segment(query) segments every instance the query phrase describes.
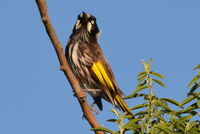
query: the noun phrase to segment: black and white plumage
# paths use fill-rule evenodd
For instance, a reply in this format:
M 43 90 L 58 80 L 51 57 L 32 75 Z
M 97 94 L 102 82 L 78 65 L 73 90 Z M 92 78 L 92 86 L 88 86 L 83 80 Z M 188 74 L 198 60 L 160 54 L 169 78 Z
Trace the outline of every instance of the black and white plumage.
M 82 89 L 98 89 L 101 91 L 90 91 L 89 94 L 93 97 L 94 101 L 98 106 L 101 111 L 102 109 L 102 105 L 101 98 L 103 98 L 114 105 L 115 106 L 132 115 L 132 114 L 128 107 L 121 97 L 122 93 L 120 89 L 119 89 L 114 77 L 112 70 L 103 54 L 103 53 L 98 43 L 99 29 L 96 23 L 96 18 L 90 14 L 87 14 L 83 12 L 82 13 L 78 15 L 76 24 L 75 25 L 73 29 L 73 32 L 70 37 L 65 51 L 66 57 L 70 66 L 70 67 L 78 80 L 80 85 Z

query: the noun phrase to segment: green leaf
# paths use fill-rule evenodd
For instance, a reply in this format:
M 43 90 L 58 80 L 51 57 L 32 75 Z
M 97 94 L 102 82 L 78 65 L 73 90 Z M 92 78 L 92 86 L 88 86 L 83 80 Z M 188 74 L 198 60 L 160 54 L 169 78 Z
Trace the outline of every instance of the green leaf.
M 99 131 L 107 132 L 113 134 L 115 133 L 111 130 L 103 127 L 98 127 L 100 128 L 93 128 L 90 130 Z
M 164 119 L 164 118 L 157 114 L 155 115 L 154 116 L 154 117 L 159 119 L 166 123 L 168 122 Z
M 122 116 L 117 110 L 113 109 L 111 109 L 111 113 L 112 111 L 120 120 L 122 117 Z
M 184 122 L 181 121 L 177 119 L 173 119 L 172 121 L 174 122 L 175 126 L 183 131 L 184 131 L 185 127 L 185 126 Z
M 147 77 L 145 76 L 138 78 L 138 82 L 137 87 L 141 86 L 146 84 L 146 80 L 143 80 Z
M 172 99 L 168 98 L 162 98 L 159 100 L 163 100 L 170 103 L 175 105 L 178 106 L 180 105 L 178 102 Z
M 151 74 L 158 77 L 162 79 L 164 79 L 164 76 L 156 72 L 152 71 L 149 73 Z
M 137 79 L 140 83 L 144 80 L 146 76 L 142 76 Z
M 200 87 L 200 81 L 199 83 L 195 83 L 195 84 L 190 90 L 188 94 L 188 96 L 192 94 L 194 91 Z
M 174 111 L 163 102 L 161 101 L 163 100 L 156 100 L 154 101 L 155 105 L 156 105 L 160 107 L 164 110 L 166 111 L 164 112 L 172 112 Z
M 147 74 L 145 73 L 147 72 L 142 71 L 144 72 L 140 72 L 138 75 L 138 77 L 140 77 Z
M 131 110 L 133 110 L 141 108 L 148 106 L 148 104 L 141 104 L 137 105 L 131 108 Z
M 106 121 L 111 122 L 118 123 L 118 120 L 116 119 L 109 119 Z
M 146 76 L 141 76 L 143 77 L 138 78 L 138 82 L 137 87 L 142 86 L 146 84 L 146 79 L 145 81 Z
M 193 122 L 188 122 L 186 126 L 186 131 L 190 131 L 188 130 L 192 129 L 193 126 L 196 125 L 196 121 L 191 121 Z
M 191 114 L 190 114 L 186 116 L 181 117 L 178 119 L 184 122 L 188 121 L 192 118 L 198 113 L 194 111 L 192 111 Z
M 146 94 L 141 93 L 139 94 L 135 93 L 137 94 L 132 94 L 124 97 L 123 99 L 127 99 L 139 97 L 146 97 L 148 95 Z
M 194 103 L 188 107 L 189 109 L 193 110 L 194 109 L 198 109 L 199 108 L 197 104 L 197 102 Z
M 162 123 L 164 124 L 157 125 L 154 127 L 160 130 L 161 131 L 165 132 L 167 134 L 174 134 L 172 130 L 168 127 L 167 127 L 166 123 Z
M 200 97 L 198 97 L 197 100 L 197 105 L 199 109 L 200 107 Z
M 194 132 L 194 134 L 199 134 L 200 133 L 200 129 L 199 124 L 198 126 L 199 122 L 199 120 L 196 120 L 197 123 L 198 121 L 198 124 L 196 123 L 196 124 L 190 131 Z
M 190 87 L 193 83 L 199 79 L 199 76 L 198 75 L 194 77 L 187 86 L 188 87 Z
M 167 112 L 173 112 L 173 110 L 169 107 L 165 105 L 161 105 L 161 106 L 165 111 L 165 112 L 169 111 Z
M 146 88 L 148 88 L 148 85 L 142 85 L 144 86 L 139 86 L 138 88 L 133 91 L 133 95 L 134 94 Z
M 142 120 L 141 127 L 141 133 L 139 134 L 144 134 L 145 126 L 144 120 Z
M 146 111 L 141 111 L 137 113 L 136 112 L 135 116 L 140 115 L 144 115 L 149 113 Z
M 148 73 L 150 71 L 152 62 L 152 58 L 151 57 L 148 63 L 147 67 Z
M 186 108 L 187 109 L 180 110 L 175 112 L 176 114 L 177 115 L 185 113 L 190 113 L 190 114 L 196 111 L 191 111 L 197 109 L 198 109 L 197 103 L 193 103 L 193 104 Z
M 181 105 L 179 106 L 182 106 L 190 102 L 196 98 L 196 96 L 191 96 L 187 98 L 179 104 Z
M 141 126 L 136 123 L 142 119 L 133 119 L 131 120 L 126 124 L 125 123 L 124 128 L 128 129 L 139 128 L 141 128 L 139 127 Z
M 147 66 L 145 61 L 143 59 L 142 62 L 145 72 L 148 74 L 150 72 L 147 70 Z
M 168 103 L 166 101 L 159 99 L 160 103 L 163 105 L 169 106 L 168 105 Z
M 195 70 L 199 68 L 200 70 L 200 64 L 196 66 L 193 70 Z
M 159 80 L 155 79 L 152 79 L 152 80 L 161 86 L 165 88 L 166 88 L 163 82 Z

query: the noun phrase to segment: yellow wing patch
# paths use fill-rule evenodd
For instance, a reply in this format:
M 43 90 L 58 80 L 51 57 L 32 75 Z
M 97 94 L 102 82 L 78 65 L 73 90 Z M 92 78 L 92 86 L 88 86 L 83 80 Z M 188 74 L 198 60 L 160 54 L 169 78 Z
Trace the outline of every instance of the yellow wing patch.
M 93 64 L 92 69 L 96 76 L 99 80 L 105 89 L 104 91 L 105 91 L 109 98 L 112 103 L 113 105 L 114 103 L 114 101 L 110 91 L 109 91 L 110 89 L 114 91 L 115 92 L 114 86 L 113 85 L 106 72 L 103 66 L 100 62 L 97 62 Z
M 93 64 L 92 69 L 95 74 L 103 85 L 108 88 L 114 90 L 114 87 L 106 72 L 104 68 L 100 62 L 96 62 L 98 63 L 94 63 L 94 66 Z

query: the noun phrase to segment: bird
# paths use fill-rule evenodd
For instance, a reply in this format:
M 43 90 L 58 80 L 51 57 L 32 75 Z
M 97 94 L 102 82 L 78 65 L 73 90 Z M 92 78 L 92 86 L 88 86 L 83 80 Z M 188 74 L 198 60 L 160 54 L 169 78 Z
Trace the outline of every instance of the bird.
M 77 79 L 80 86 L 83 90 L 88 91 L 88 94 L 91 95 L 94 101 L 94 105 L 95 103 L 102 112 L 103 107 L 102 102 L 102 98 L 114 105 L 117 108 L 129 115 L 135 117 L 125 102 L 122 97 L 123 93 L 119 88 L 116 81 L 112 70 L 107 60 L 104 55 L 100 46 L 98 42 L 99 34 L 99 29 L 97 24 L 96 19 L 92 14 L 82 12 L 77 16 L 77 20 L 74 26 L 65 49 L 65 55 L 71 69 L 73 73 Z

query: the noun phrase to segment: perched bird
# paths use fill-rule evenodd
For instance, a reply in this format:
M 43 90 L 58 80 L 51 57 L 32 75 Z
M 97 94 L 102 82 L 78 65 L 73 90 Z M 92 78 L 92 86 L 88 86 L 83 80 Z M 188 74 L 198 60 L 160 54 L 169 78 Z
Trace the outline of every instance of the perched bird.
M 98 42 L 99 29 L 96 22 L 96 18 L 92 15 L 83 12 L 78 15 L 76 24 L 75 25 L 66 47 L 65 54 L 71 69 L 76 77 L 82 89 L 86 90 L 92 97 L 100 110 L 103 108 L 101 98 L 103 98 L 107 101 L 113 104 L 117 108 L 121 109 L 129 115 L 133 116 L 131 111 L 126 104 L 122 98 L 122 92 L 119 88 L 114 77 L 114 75 L 110 66 L 105 58 Z

